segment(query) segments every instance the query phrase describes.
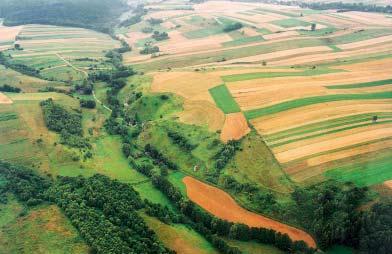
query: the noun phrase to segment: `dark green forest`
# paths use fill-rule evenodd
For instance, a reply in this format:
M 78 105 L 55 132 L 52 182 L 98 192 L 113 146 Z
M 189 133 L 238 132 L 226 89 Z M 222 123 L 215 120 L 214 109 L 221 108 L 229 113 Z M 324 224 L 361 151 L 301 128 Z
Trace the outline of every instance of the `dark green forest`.
M 54 25 L 71 26 L 87 28 L 107 33 L 111 33 L 112 29 L 115 25 L 120 15 L 129 8 L 124 0 L 119 0 L 21 0 L 17 1 L 11 0 L 0 0 L 0 17 L 4 18 L 4 24 L 9 26 L 25 24 L 43 24 Z

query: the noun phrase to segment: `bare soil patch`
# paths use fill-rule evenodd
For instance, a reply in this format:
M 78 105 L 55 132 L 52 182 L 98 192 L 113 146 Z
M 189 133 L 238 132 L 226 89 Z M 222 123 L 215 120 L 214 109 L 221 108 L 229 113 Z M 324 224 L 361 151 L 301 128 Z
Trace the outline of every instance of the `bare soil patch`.
M 232 222 L 243 223 L 251 227 L 260 227 L 272 229 L 282 233 L 286 233 L 293 240 L 302 240 L 312 247 L 316 247 L 315 242 L 311 236 L 305 232 L 301 230 L 263 216 L 249 211 L 239 206 L 229 194 L 215 187 L 206 184 L 191 177 L 187 176 L 183 180 L 186 186 L 188 197 L 194 202 L 209 212 L 222 219 L 227 220 Z
M 226 142 L 230 140 L 238 140 L 250 132 L 250 129 L 248 125 L 247 121 L 242 112 L 237 113 L 227 114 L 226 117 L 220 137 L 222 141 Z
M 24 26 L 18 26 L 8 27 L 1 25 L 0 26 L 0 35 L 1 33 L 0 41 L 15 41 L 15 37 L 19 34 L 23 27 Z
M 14 102 L 4 94 L 0 92 L 0 104 L 11 104 Z

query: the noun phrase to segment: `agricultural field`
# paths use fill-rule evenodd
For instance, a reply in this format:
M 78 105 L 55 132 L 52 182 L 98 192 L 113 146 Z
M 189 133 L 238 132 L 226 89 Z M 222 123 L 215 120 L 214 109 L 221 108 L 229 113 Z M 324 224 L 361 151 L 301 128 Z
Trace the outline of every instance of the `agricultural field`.
M 38 25 L 24 25 L 18 32 L 12 40 L 12 45 L 19 45 L 20 49 L 10 49 L 3 52 L 11 58 L 13 64 L 21 64 L 26 65 L 38 71 L 41 76 L 48 80 L 68 82 L 69 83 L 75 80 L 80 80 L 84 78 L 89 70 L 101 70 L 113 68 L 105 60 L 105 52 L 114 48 L 119 47 L 119 42 L 114 40 L 107 35 L 89 30 L 78 28 Z
M 385 254 L 383 245 L 389 243 L 392 185 L 392 16 L 383 12 L 367 12 L 330 9 L 310 9 L 294 5 L 280 5 L 274 2 L 147 0 L 141 5 L 130 3 L 126 8 L 111 11 L 124 15 L 109 18 L 112 23 L 100 27 L 100 13 L 87 13 L 84 18 L 94 20 L 80 26 L 61 16 L 50 22 L 22 22 L 15 26 L 5 26 L 9 21 L 0 9 L 0 195 L 0 229 L 0 253 L 116 253 L 243 254 L 368 253 Z M 69 4 L 82 4 L 85 12 L 97 0 L 63 0 Z M 383 7 L 386 1 L 373 1 Z

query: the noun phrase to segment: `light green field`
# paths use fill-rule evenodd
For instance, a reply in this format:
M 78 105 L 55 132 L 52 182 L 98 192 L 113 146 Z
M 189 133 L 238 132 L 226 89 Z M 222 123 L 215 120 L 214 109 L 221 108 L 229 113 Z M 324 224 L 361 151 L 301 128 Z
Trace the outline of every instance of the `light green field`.
M 290 19 L 279 20 L 271 22 L 272 23 L 279 26 L 286 28 L 288 28 L 300 26 L 310 26 L 311 24 L 311 23 L 304 21 L 303 21 L 299 19 L 290 18 Z
M 244 254 L 284 254 L 284 252 L 278 249 L 271 246 L 249 241 L 247 242 L 238 241 L 238 240 L 225 239 L 229 245 L 235 247 L 239 248 L 242 252 Z
M 140 195 L 142 199 L 146 199 L 153 203 L 160 204 L 164 206 L 166 206 L 174 210 L 174 208 L 171 202 L 167 198 L 164 194 L 154 187 L 150 181 L 148 181 L 138 184 L 134 184 L 133 187 Z
M 309 76 L 320 75 L 324 74 L 341 72 L 341 70 L 326 68 L 317 68 L 315 69 L 305 69 L 301 71 L 295 72 L 259 72 L 249 73 L 237 74 L 222 76 L 222 80 L 226 82 L 232 82 L 248 80 L 265 78 L 284 77 L 305 76 Z
M 161 222 L 155 218 L 147 216 L 142 214 L 143 218 L 149 227 L 157 234 L 159 239 L 163 244 L 169 248 L 174 250 L 178 253 L 189 253 L 212 254 L 216 254 L 218 253 L 209 242 L 208 242 L 199 234 L 192 229 L 181 224 L 168 225 Z
M 241 111 L 238 105 L 232 96 L 226 85 L 222 84 L 224 85 L 217 86 L 213 88 L 209 89 L 209 91 L 216 104 L 225 114 L 239 112 Z
M 343 182 L 351 181 L 360 186 L 368 186 L 384 182 L 384 181 L 392 179 L 392 172 L 391 168 L 392 162 L 392 151 L 390 150 L 365 163 L 362 161 L 358 161 L 354 162 L 350 165 L 346 165 L 342 166 L 329 170 L 325 174 L 325 176 Z
M 11 195 L 7 204 L 0 204 L 0 253 L 14 254 L 19 253 L 30 253 L 34 250 L 40 253 L 47 253 L 64 254 L 68 253 L 85 254 L 89 253 L 89 248 L 80 238 L 76 230 L 56 206 L 41 206 L 30 210 L 25 216 L 19 217 L 18 215 L 22 212 L 23 208 Z
M 20 73 L 4 67 L 3 65 L 0 65 L 0 85 L 6 84 L 17 87 L 22 89 L 23 92 L 36 92 L 40 89 L 44 88 L 45 87 L 59 87 L 64 88 L 65 84 L 61 82 L 53 82 L 40 79 L 20 74 Z
M 280 112 L 299 107 L 328 102 L 334 101 L 349 100 L 360 100 L 383 99 L 388 99 L 392 98 L 392 91 L 387 91 L 385 92 L 374 93 L 360 94 L 337 94 L 331 95 L 310 97 L 298 99 L 281 103 L 276 104 L 268 107 L 246 111 L 244 112 L 247 119 L 252 119 L 263 116 Z
M 392 79 L 388 79 L 384 80 L 379 80 L 370 82 L 358 83 L 354 84 L 338 85 L 326 86 L 326 88 L 331 89 L 347 89 L 358 88 L 362 88 L 378 86 L 388 85 L 392 84 Z
M 392 34 L 392 30 L 390 29 L 365 29 L 365 30 L 339 36 L 333 37 L 328 39 L 331 43 L 335 45 L 340 44 L 344 44 L 361 41 L 364 40 L 372 39 L 378 37 L 384 36 Z
M 264 41 L 264 39 L 261 35 L 257 35 L 255 36 L 245 37 L 241 38 L 226 42 L 225 42 L 221 44 L 225 47 L 229 47 L 242 45 L 250 43 L 259 42 Z

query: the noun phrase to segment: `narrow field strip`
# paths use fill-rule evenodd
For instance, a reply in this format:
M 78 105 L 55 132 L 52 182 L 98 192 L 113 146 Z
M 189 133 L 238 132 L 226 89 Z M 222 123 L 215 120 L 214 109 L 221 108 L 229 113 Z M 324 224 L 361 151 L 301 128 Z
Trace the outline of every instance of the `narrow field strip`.
M 209 90 L 210 94 L 214 100 L 217 106 L 226 114 L 232 113 L 236 113 L 241 111 L 239 106 L 232 96 L 226 85 L 223 84 L 210 89 Z
M 387 79 L 385 80 L 380 80 L 369 82 L 359 83 L 355 84 L 337 85 L 325 86 L 326 88 L 331 89 L 346 89 L 359 88 L 370 87 L 387 85 L 392 84 L 392 79 Z
M 380 128 L 361 132 L 334 138 L 329 139 L 318 142 L 305 145 L 295 148 L 283 151 L 275 154 L 278 161 L 282 163 L 286 163 L 292 161 L 314 154 L 316 151 L 320 153 L 352 145 L 359 144 L 359 143 L 378 139 L 381 137 L 387 137 L 392 135 L 392 129 L 391 125 L 385 124 L 384 128 Z
M 301 72 L 268 72 L 270 73 L 263 72 L 258 72 L 250 73 L 238 74 L 222 76 L 222 80 L 225 82 L 233 82 L 249 80 L 266 78 L 283 77 L 307 76 L 311 76 L 327 74 L 332 73 L 340 72 L 343 70 L 324 68 L 319 68 L 315 69 L 312 69 L 304 70 Z
M 300 107 L 316 104 L 335 101 L 350 100 L 359 100 L 382 99 L 387 99 L 392 98 L 392 91 L 388 91 L 384 92 L 363 94 L 337 94 L 331 95 L 310 97 L 298 99 L 277 104 L 268 107 L 257 109 L 245 111 L 245 115 L 248 120 L 260 117 L 267 115 L 276 113 L 295 108 Z
M 182 179 L 186 186 L 187 196 L 194 202 L 201 207 L 219 218 L 233 222 L 239 223 L 243 223 L 251 227 L 260 227 L 272 229 L 282 233 L 286 233 L 293 240 L 298 241 L 302 240 L 307 243 L 311 247 L 316 247 L 316 244 L 312 237 L 307 233 L 301 230 L 266 217 L 249 211 L 239 206 L 231 196 L 225 192 L 215 187 L 206 184 L 191 177 L 188 176 Z
M 368 126 L 380 124 L 392 123 L 392 120 L 383 120 L 385 121 L 380 121 L 373 123 L 371 122 L 359 124 L 348 126 L 342 128 L 338 128 L 323 132 L 321 132 L 311 135 L 309 135 L 297 138 L 287 140 L 280 142 L 275 143 L 271 143 L 268 145 L 272 148 L 273 148 L 285 145 L 291 143 L 307 139 L 310 139 L 318 137 L 339 132 Z
M 273 142 L 282 139 L 288 138 L 294 136 L 301 135 L 318 131 L 325 130 L 341 126 L 359 123 L 366 122 L 366 121 L 371 122 L 373 116 L 377 116 L 379 120 L 384 119 L 392 119 L 392 105 L 391 107 L 391 112 L 376 112 L 360 114 L 352 115 L 333 119 L 310 124 L 282 131 L 267 135 L 264 135 L 264 139 L 269 142 Z

